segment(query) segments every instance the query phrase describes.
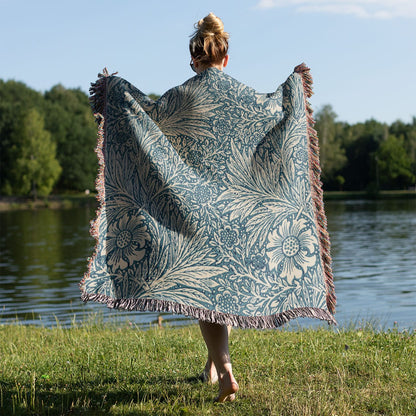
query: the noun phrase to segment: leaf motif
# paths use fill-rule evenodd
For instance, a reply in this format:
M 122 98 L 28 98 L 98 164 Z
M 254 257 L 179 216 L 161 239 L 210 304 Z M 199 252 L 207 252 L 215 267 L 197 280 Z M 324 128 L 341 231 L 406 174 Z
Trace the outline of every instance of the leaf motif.
M 169 301 L 176 302 L 180 304 L 191 304 L 195 307 L 203 308 L 207 308 L 211 303 L 210 298 L 204 294 L 201 290 L 197 290 L 192 288 L 188 288 L 186 287 L 174 292 L 164 287 L 159 290 L 152 287 L 149 291 L 150 296 L 152 296 L 157 299 L 169 299 Z
M 160 100 L 159 114 L 162 115 L 157 119 L 157 123 L 161 131 L 167 136 L 185 135 L 197 139 L 201 137 L 208 137 L 215 138 L 211 131 L 209 120 L 214 114 L 212 111 L 221 105 L 213 100 L 212 95 L 208 93 L 206 89 L 202 88 L 196 89 L 192 82 L 188 82 L 167 92 Z

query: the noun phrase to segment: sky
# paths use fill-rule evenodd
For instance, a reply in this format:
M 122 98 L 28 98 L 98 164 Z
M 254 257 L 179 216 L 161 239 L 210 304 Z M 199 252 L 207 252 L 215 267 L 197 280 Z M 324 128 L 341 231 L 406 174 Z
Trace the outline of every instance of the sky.
M 90 84 L 104 67 L 129 81 L 144 92 L 160 94 L 194 76 L 189 66 L 189 38 L 194 30 L 194 23 L 211 12 L 222 18 L 226 31 L 230 33 L 229 63 L 225 71 L 231 76 L 261 92 L 273 92 L 290 74 L 298 63 L 304 62 L 310 67 L 314 82 L 314 95 L 310 100 L 315 112 L 327 104 L 331 105 L 338 116 L 338 120 L 353 124 L 373 118 L 381 122 L 390 123 L 400 119 L 408 124 L 416 115 L 416 0 L 215 0 L 211 1 L 181 0 L 36 0 L 0 0 L 0 79 L 21 81 L 30 87 L 43 92 L 60 83 L 67 88 L 79 88 L 87 92 Z

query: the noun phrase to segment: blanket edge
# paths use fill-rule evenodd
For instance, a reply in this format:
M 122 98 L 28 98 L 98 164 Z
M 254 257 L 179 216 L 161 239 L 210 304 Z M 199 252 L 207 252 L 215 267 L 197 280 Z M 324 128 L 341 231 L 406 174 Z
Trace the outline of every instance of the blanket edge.
M 178 314 L 213 323 L 228 325 L 245 329 L 270 329 L 277 328 L 296 318 L 315 318 L 326 321 L 330 324 L 338 325 L 336 321 L 330 312 L 320 308 L 304 307 L 300 308 L 296 308 L 272 315 L 260 316 L 248 316 L 234 315 L 181 304 L 176 302 L 154 299 L 145 298 L 141 299 L 114 299 L 106 295 L 100 294 L 91 294 L 83 292 L 81 298 L 84 302 L 93 301 L 105 304 L 109 309 L 121 309 L 131 311 L 140 311 L 163 312 Z
M 98 161 L 98 172 L 95 182 L 95 186 L 97 193 L 98 206 L 95 217 L 90 223 L 90 235 L 94 238 L 96 243 L 93 251 L 93 255 L 87 259 L 88 263 L 87 270 L 84 274 L 83 278 L 79 284 L 82 295 L 84 293 L 85 281 L 89 277 L 93 261 L 97 251 L 99 239 L 99 222 L 101 214 L 105 207 L 105 160 L 103 150 L 105 135 L 106 106 L 107 96 L 107 82 L 110 75 L 106 67 L 102 73 L 98 73 L 98 78 L 96 82 L 91 84 L 89 91 L 90 95 L 89 100 L 90 104 L 95 120 L 98 125 L 97 140 L 95 151 Z M 114 72 L 112 75 L 118 74 Z
M 319 141 L 317 132 L 314 128 L 315 122 L 313 116 L 313 111 L 311 106 L 307 99 L 313 95 L 312 86 L 313 82 L 309 67 L 304 63 L 295 67 L 294 72 L 301 76 L 304 92 L 305 106 L 307 121 L 307 131 L 309 143 L 310 176 L 312 184 L 311 189 L 315 212 L 315 216 L 319 234 L 319 241 L 322 261 L 325 278 L 326 292 L 326 301 L 328 310 L 333 314 L 335 313 L 336 298 L 332 267 L 332 260 L 330 252 L 330 241 L 329 234 L 327 230 L 327 219 L 324 208 L 322 183 L 320 179 L 321 175 L 321 170 L 319 158 Z

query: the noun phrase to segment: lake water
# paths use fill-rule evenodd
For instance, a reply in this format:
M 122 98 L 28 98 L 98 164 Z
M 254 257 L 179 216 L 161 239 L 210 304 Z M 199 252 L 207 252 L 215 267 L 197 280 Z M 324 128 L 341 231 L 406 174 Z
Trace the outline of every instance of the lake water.
M 103 305 L 92 303 L 84 304 L 80 301 L 78 284 L 86 269 L 87 259 L 92 253 L 94 242 L 89 235 L 89 222 L 94 216 L 95 207 L 82 207 L 74 209 L 0 212 L 0 324 L 19 322 L 55 327 L 57 320 L 63 326 L 69 326 L 73 321 L 82 322 L 94 313 L 99 314 L 103 319 L 134 323 L 144 327 L 156 322 L 158 314 L 115 311 L 109 310 Z M 411 200 L 347 201 L 327 201 L 326 206 L 329 233 L 331 237 L 334 275 L 338 301 L 336 318 L 340 326 L 361 325 L 361 321 L 369 321 L 383 329 L 397 327 L 401 329 L 416 329 L 416 199 Z M 190 319 L 165 313 L 164 320 L 172 325 L 188 324 Z M 315 320 L 299 319 L 290 324 L 304 326 L 315 325 Z

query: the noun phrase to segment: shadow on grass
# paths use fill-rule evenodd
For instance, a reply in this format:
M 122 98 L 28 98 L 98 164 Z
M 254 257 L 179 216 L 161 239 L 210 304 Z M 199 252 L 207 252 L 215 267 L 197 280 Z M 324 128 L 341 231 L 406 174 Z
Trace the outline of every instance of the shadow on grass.
M 35 386 L 6 383 L 0 383 L 1 388 L 2 402 L 0 408 L 0 414 L 11 415 L 25 415 L 29 414 L 44 415 L 88 414 L 101 415 L 108 415 L 114 406 L 122 408 L 122 415 L 156 415 L 155 411 L 159 406 L 168 407 L 170 402 L 182 415 L 178 405 L 188 406 L 192 400 L 192 406 L 199 406 L 210 399 L 204 400 L 201 394 L 192 394 L 193 388 L 202 389 L 204 385 L 198 377 L 187 377 L 151 376 L 147 378 L 142 376 L 133 381 L 117 381 L 113 379 L 99 379 L 78 383 L 59 385 L 44 382 Z M 155 410 L 139 410 L 136 405 L 140 404 Z M 128 408 L 132 408 L 131 413 Z

